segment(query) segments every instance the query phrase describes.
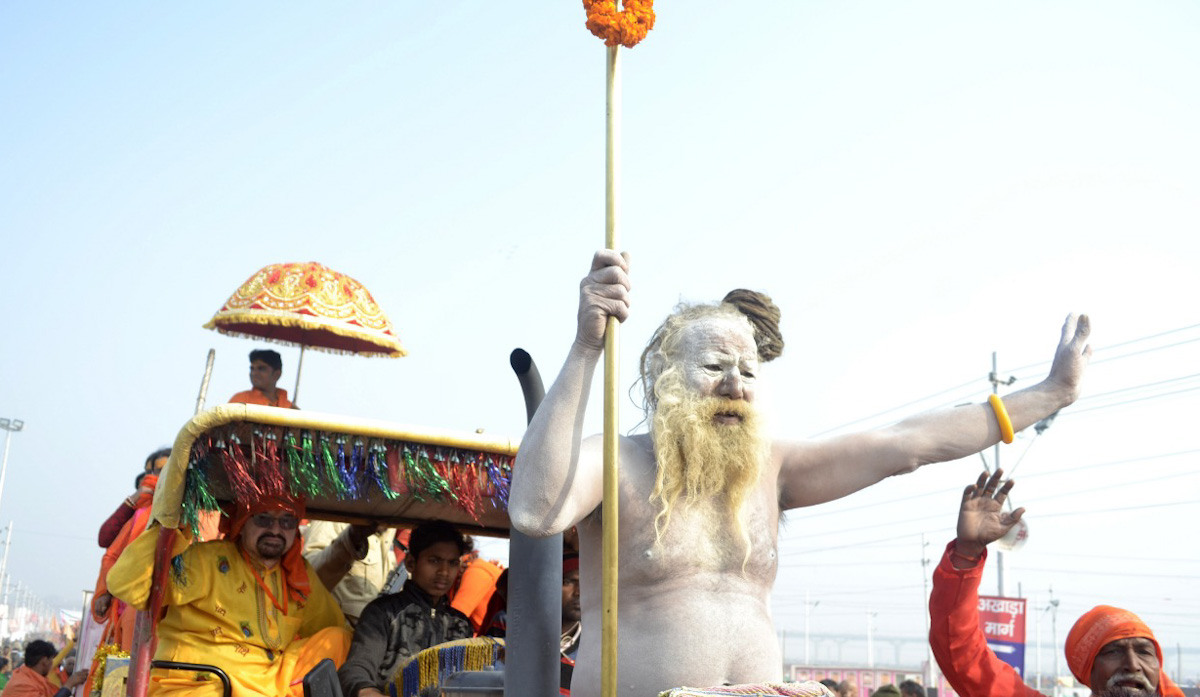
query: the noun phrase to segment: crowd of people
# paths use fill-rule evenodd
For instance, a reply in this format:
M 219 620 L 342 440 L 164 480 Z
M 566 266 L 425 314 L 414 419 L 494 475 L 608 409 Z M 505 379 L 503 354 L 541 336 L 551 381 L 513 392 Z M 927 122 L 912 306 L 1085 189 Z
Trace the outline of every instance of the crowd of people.
M 918 415 L 887 428 L 820 441 L 772 441 L 765 436 L 753 402 L 757 367 L 783 352 L 778 309 L 763 295 L 739 289 L 717 304 L 679 307 L 655 333 L 640 360 L 649 433 L 620 438 L 621 598 L 618 693 L 623 697 L 669 694 L 683 685 L 710 686 L 711 695 L 751 685 L 781 685 L 782 662 L 768 606 L 777 568 L 777 534 L 781 512 L 835 499 L 916 467 L 974 454 L 1074 402 L 1090 354 L 1088 318 L 1068 316 L 1046 380 L 1000 400 Z M 347 697 L 384 696 L 400 667 L 424 650 L 447 641 L 505 634 L 507 574 L 500 564 L 481 559 L 467 536 L 438 520 L 402 532 L 380 525 L 314 521 L 306 527 L 304 502 L 287 496 L 237 502 L 212 538 L 194 541 L 176 530 L 156 658 L 224 667 L 239 694 L 301 695 L 301 678 L 324 658 L 333 659 Z M 567 361 L 526 433 L 514 470 L 509 513 L 515 528 L 535 537 L 564 533 L 561 654 L 563 694 L 600 695 L 601 440 L 582 437 L 583 414 L 608 318 L 628 318 L 631 288 L 627 258 L 602 250 L 581 286 L 576 337 Z M 997 470 L 965 489 L 957 530 L 934 574 L 930 641 L 939 666 L 959 695 L 1037 695 L 987 648 L 979 623 L 976 593 L 988 545 L 1017 523 L 1023 511 L 1005 512 L 1002 505 L 1012 486 Z M 106 548 L 91 613 L 106 626 L 105 640 L 127 648 L 132 640 L 132 611 L 147 607 L 157 536 L 145 533 L 156 477 L 170 453 L 156 450 L 147 459 L 131 493 L 100 529 L 99 543 Z M 1081 618 L 1067 638 L 1067 661 L 1076 677 L 1100 696 L 1183 695 L 1162 669 L 1162 652 L 1151 630 L 1129 611 L 1101 605 Z M 233 400 L 296 409 L 276 385 L 283 366 L 276 351 L 251 352 L 251 388 Z M 54 647 L 33 642 L 3 695 L 50 695 Z M 155 669 L 151 695 L 217 693 L 211 676 L 191 670 Z M 912 680 L 876 689 L 871 697 L 916 697 L 926 690 Z M 811 684 L 823 694 L 860 697 L 854 684 Z M 79 671 L 59 682 L 78 684 Z

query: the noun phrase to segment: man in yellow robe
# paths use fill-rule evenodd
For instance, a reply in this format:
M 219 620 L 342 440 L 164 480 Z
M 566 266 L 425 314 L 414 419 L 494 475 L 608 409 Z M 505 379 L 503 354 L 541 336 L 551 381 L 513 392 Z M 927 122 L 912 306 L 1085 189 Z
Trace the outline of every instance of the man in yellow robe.
M 303 503 L 283 497 L 267 497 L 248 506 L 238 505 L 226 539 L 189 545 L 183 535 L 176 531 L 175 554 L 165 591 L 164 605 L 166 612 L 157 627 L 158 641 L 155 659 L 214 665 L 228 673 L 236 695 L 303 695 L 301 678 L 323 658 L 331 658 L 339 667 L 345 659 L 350 639 L 337 603 L 302 556 L 296 527 L 304 514 Z M 109 592 L 137 609 L 147 609 L 158 528 L 154 528 L 131 543 L 107 575 Z M 220 683 L 211 675 L 191 671 L 155 669 L 151 675 L 150 695 L 220 695 Z

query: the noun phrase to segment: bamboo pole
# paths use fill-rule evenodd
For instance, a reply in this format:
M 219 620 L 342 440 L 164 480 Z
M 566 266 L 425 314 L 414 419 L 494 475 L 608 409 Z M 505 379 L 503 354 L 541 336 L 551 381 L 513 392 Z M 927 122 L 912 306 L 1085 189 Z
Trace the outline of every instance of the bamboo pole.
M 603 562 L 602 585 L 602 643 L 601 672 L 603 697 L 617 697 L 618 637 L 618 520 L 619 472 L 618 395 L 619 323 L 615 317 L 608 318 L 605 338 L 604 423 L 603 448 L 602 556 Z M 618 251 L 620 103 L 620 77 L 617 45 L 607 47 L 606 93 L 606 248 Z

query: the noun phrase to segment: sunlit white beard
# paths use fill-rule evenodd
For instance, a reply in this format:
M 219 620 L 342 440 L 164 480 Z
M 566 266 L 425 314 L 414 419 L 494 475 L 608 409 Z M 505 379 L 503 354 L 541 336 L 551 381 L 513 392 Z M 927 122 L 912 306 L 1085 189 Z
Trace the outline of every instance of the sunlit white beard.
M 1094 693 L 1095 697 L 1152 697 L 1156 694 L 1155 690 L 1137 688 L 1121 686 L 1116 686 L 1112 687 L 1106 687 L 1102 692 Z
M 656 483 L 650 499 L 659 501 L 660 509 L 655 519 L 656 541 L 660 542 L 676 505 L 706 504 L 697 512 L 714 517 L 711 529 L 717 530 L 729 523 L 743 543 L 745 555 L 749 556 L 750 542 L 743 518 L 744 503 L 758 483 L 770 444 L 762 433 L 761 421 L 755 409 L 747 402 L 716 398 L 698 398 L 686 393 L 686 387 L 681 385 L 667 395 L 659 394 L 659 407 L 653 415 L 652 430 L 657 462 Z M 713 417 L 721 413 L 737 414 L 742 418 L 739 424 L 716 424 Z
M 1103 690 L 1097 694 L 1101 697 L 1146 697 L 1156 694 L 1156 690 L 1145 676 L 1139 673 L 1123 672 L 1117 672 L 1107 680 Z M 1119 686 L 1117 682 L 1136 681 L 1140 687 Z

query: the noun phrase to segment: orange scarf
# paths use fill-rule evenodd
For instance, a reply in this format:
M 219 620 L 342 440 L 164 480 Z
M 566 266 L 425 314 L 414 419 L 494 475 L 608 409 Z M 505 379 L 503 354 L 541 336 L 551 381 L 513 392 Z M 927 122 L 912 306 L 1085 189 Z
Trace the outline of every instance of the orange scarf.
M 138 496 L 134 508 L 142 508 L 148 506 L 152 503 L 154 493 L 158 479 L 158 475 L 152 474 L 147 474 L 142 478 L 139 487 L 149 488 L 149 492 L 139 492 Z
M 1184 697 L 1182 690 L 1172 682 L 1162 669 L 1163 653 L 1152 631 L 1138 616 L 1127 610 L 1110 606 L 1100 605 L 1085 613 L 1071 629 L 1066 640 L 1065 649 L 1068 665 L 1077 680 L 1090 688 L 1103 687 L 1090 685 L 1092 669 L 1097 655 L 1104 646 L 1114 641 L 1129 638 L 1146 638 L 1154 643 L 1160 666 L 1158 693 L 1166 697 Z

